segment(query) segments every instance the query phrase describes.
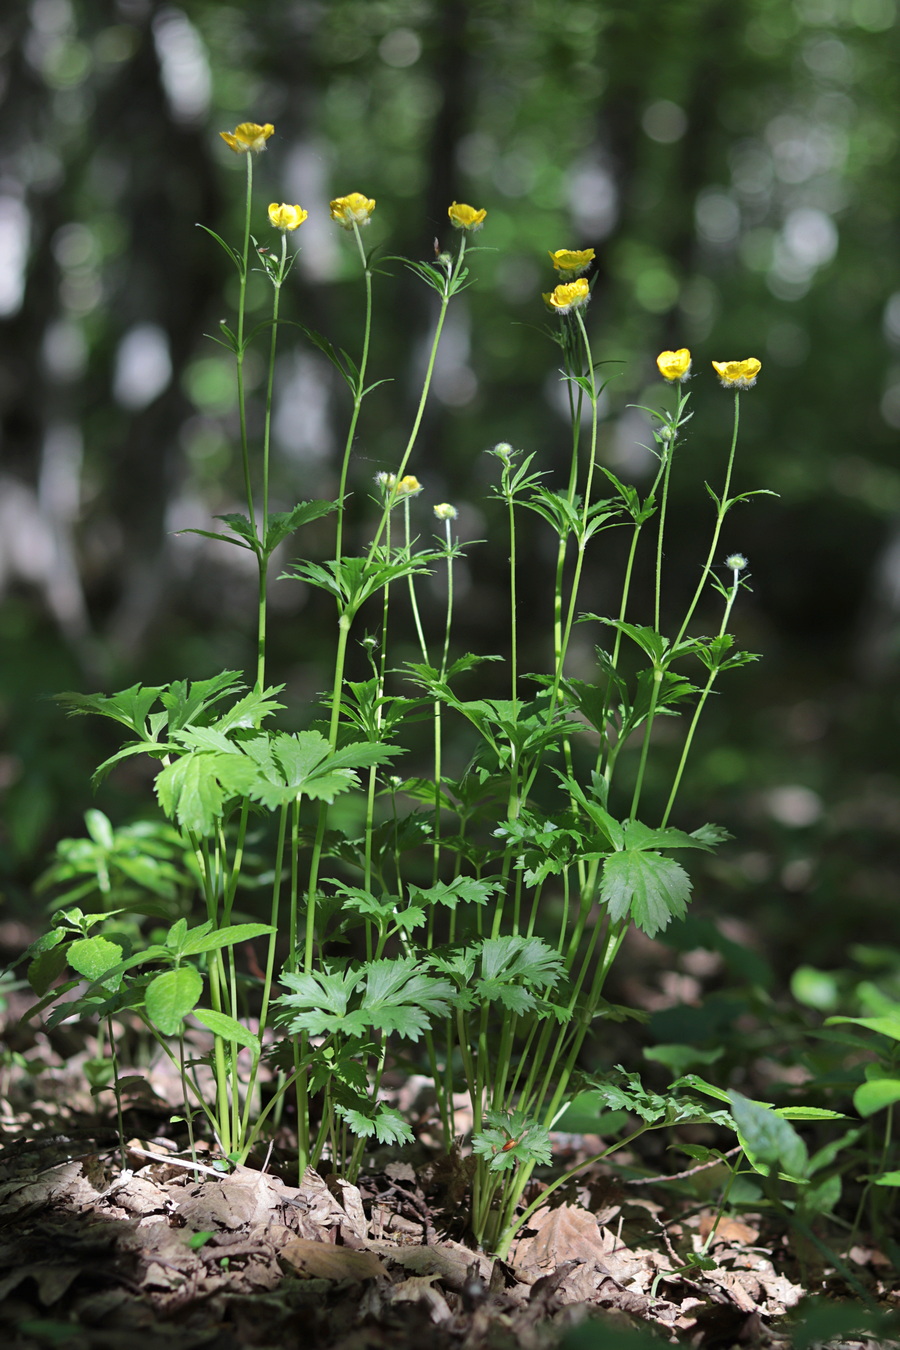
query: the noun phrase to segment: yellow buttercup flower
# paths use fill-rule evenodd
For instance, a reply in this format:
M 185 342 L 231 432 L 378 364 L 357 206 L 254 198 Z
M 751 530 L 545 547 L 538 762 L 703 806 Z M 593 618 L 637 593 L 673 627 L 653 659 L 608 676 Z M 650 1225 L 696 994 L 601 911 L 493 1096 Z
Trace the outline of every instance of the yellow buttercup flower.
M 712 362 L 713 367 L 716 372 L 723 387 L 735 389 L 748 389 L 754 385 L 761 370 L 761 362 L 755 358 L 749 358 L 740 361 Z
M 361 226 L 368 224 L 376 205 L 376 200 L 366 198 L 362 193 L 352 193 L 346 196 L 338 198 L 330 202 L 330 210 L 331 218 L 336 221 L 345 229 L 352 229 L 354 225 Z
M 422 486 L 414 475 L 404 475 L 396 485 L 396 492 L 398 495 L 409 496 L 415 495 L 422 490 Z
M 486 218 L 486 209 L 477 210 L 469 205 L 453 202 L 448 209 L 448 215 L 453 226 L 467 232 L 474 232 L 481 228 Z
M 595 258 L 595 251 L 592 247 L 584 250 L 570 250 L 564 249 L 549 252 L 549 256 L 554 267 L 559 273 L 562 280 L 570 280 L 580 276 L 586 271 Z
M 446 521 L 456 519 L 458 514 L 457 508 L 449 503 L 440 503 L 433 506 L 433 513 L 437 519 Z
M 220 136 L 233 151 L 238 154 L 246 153 L 250 151 L 258 152 L 266 149 L 266 141 L 274 134 L 274 127 L 271 123 L 262 125 L 251 122 L 245 122 L 237 126 L 233 132 L 221 132 Z
M 297 205 L 271 203 L 268 208 L 268 214 L 269 220 L 273 227 L 283 232 L 289 232 L 297 229 L 308 217 L 308 212 Z
M 689 378 L 691 363 L 691 354 L 689 349 L 684 348 L 673 351 L 663 351 L 657 358 L 657 366 L 661 375 L 670 383 L 683 382 Z
M 561 315 L 583 306 L 590 300 L 590 288 L 586 279 L 581 278 L 574 281 L 558 285 L 552 292 L 543 294 L 543 298 L 549 309 Z

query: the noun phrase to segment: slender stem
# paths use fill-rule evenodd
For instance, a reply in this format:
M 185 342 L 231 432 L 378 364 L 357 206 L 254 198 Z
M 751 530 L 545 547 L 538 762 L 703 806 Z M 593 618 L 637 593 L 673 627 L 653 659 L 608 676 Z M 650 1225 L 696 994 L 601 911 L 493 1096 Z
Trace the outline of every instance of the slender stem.
M 463 266 L 466 246 L 466 237 L 464 232 L 460 239 L 460 246 L 456 261 L 448 274 L 444 290 L 440 300 L 440 309 L 427 363 L 422 389 L 412 427 L 398 468 L 395 474 L 396 483 L 400 482 L 405 473 L 408 462 L 417 439 L 433 377 L 438 349 L 448 306 Z M 388 493 L 380 521 L 370 546 L 368 557 L 373 557 L 385 527 L 388 514 L 393 504 L 394 496 Z
M 249 272 L 250 230 L 251 214 L 253 166 L 253 156 L 248 152 L 245 156 L 247 170 L 246 189 L 245 223 L 238 304 L 236 368 L 242 463 L 249 522 L 253 528 L 254 520 L 253 495 L 250 471 L 245 392 L 243 370 L 245 351 L 244 337 L 247 281 Z M 255 547 L 258 554 L 260 546 L 258 539 Z
M 365 383 L 369 352 L 372 317 L 372 274 L 368 264 L 358 224 L 353 221 L 353 233 L 363 267 L 366 298 L 366 309 L 362 353 L 359 366 L 353 405 L 342 460 L 338 496 L 336 542 L 336 557 L 339 561 L 342 556 L 345 512 L 345 499 L 350 457 L 363 398 L 366 392 Z
M 678 634 L 673 645 L 677 647 L 684 636 L 708 579 L 714 560 L 724 518 L 732 503 L 728 497 L 738 437 L 740 412 L 740 391 L 735 389 L 734 400 L 734 417 L 732 438 L 724 485 L 721 497 L 718 502 L 717 516 L 711 544 L 696 591 L 688 609 Z
M 710 670 L 706 682 L 696 706 L 682 749 L 681 755 L 667 803 L 659 827 L 664 829 L 667 824 L 687 761 L 700 717 L 719 670 L 717 666 Z M 725 609 L 719 631 L 719 636 L 724 635 L 740 585 L 739 576 L 736 569 L 733 583 L 729 591 Z

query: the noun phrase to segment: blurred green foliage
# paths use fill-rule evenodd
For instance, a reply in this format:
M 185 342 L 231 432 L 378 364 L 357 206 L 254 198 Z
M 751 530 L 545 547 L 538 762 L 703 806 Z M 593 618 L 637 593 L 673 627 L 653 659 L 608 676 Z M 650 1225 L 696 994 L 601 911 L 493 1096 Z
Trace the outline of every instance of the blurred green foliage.
M 416 472 L 434 499 L 458 504 L 463 537 L 477 538 L 456 636 L 462 650 L 497 651 L 505 604 L 483 451 L 501 438 L 540 455 L 552 481 L 562 473 L 568 437 L 540 293 L 552 284 L 547 249 L 595 246 L 599 262 L 589 319 L 609 380 L 603 434 L 605 460 L 622 476 L 647 477 L 646 424 L 632 405 L 660 399 L 653 358 L 662 347 L 690 345 L 698 370 L 696 428 L 673 486 L 667 565 L 674 613 L 693 589 L 711 511 L 697 484 L 719 478 L 731 407 L 709 374 L 709 360 L 759 356 L 764 373 L 744 407 L 739 487 L 778 491 L 730 517 L 723 546 L 749 555 L 755 593 L 736 617 L 740 641 L 766 660 L 735 677 L 709 718 L 683 797 L 739 835 L 728 860 L 707 875 L 708 895 L 760 923 L 776 965 L 823 964 L 846 940 L 877 937 L 894 900 L 899 803 L 896 700 L 900 391 L 900 256 L 898 250 L 900 27 L 895 0 L 627 0 L 353 0 L 159 4 L 154 0 L 36 0 L 7 7 L 0 19 L 0 68 L 5 134 L 0 160 L 0 564 L 2 860 L 8 896 L 19 906 L 51 843 L 79 827 L 91 767 L 105 752 L 40 696 L 250 666 L 254 580 L 231 551 L 173 532 L 235 508 L 240 476 L 232 387 L 216 348 L 204 338 L 233 305 L 226 261 L 195 222 L 235 239 L 240 229 L 243 175 L 216 133 L 248 118 L 275 122 L 276 134 L 257 166 L 261 200 L 299 201 L 310 213 L 284 311 L 354 352 L 361 336 L 361 299 L 352 254 L 327 216 L 331 196 L 361 189 L 379 202 L 367 242 L 424 259 L 449 235 L 446 208 L 453 199 L 488 208 L 474 279 L 448 330 Z M 376 282 L 373 378 L 394 378 L 369 398 L 351 473 L 357 525 L 363 531 L 373 473 L 393 467 L 409 418 L 432 314 L 429 295 L 393 264 Z M 281 341 L 273 487 L 278 506 L 332 494 L 347 402 L 331 370 L 293 329 Z M 273 586 L 273 676 L 285 680 L 295 710 L 315 699 L 332 642 L 333 613 L 296 583 Z M 520 588 L 530 610 L 549 604 L 550 538 L 533 521 Z M 612 535 L 607 560 L 590 578 L 591 609 L 602 610 L 616 593 L 623 546 Z M 136 769 L 98 802 L 118 823 L 140 807 L 145 785 Z M 592 661 L 588 633 L 578 659 Z

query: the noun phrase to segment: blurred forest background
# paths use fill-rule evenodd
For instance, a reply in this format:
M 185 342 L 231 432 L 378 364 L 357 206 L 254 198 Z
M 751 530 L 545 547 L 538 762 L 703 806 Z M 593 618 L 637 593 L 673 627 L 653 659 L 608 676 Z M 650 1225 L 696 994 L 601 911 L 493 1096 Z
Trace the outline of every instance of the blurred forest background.
M 327 218 L 330 197 L 359 190 L 379 203 L 365 242 L 418 259 L 451 242 L 446 206 L 454 199 L 488 209 L 470 289 L 452 304 L 432 401 L 411 469 L 425 485 L 417 528 L 431 534 L 431 502 L 455 502 L 461 539 L 472 541 L 457 607 L 456 650 L 503 650 L 506 550 L 501 512 L 488 495 L 497 464 L 483 452 L 501 438 L 537 456 L 553 487 L 565 478 L 569 441 L 557 362 L 540 293 L 553 287 L 548 249 L 595 247 L 598 275 L 587 322 L 610 382 L 603 406 L 603 459 L 622 477 L 649 485 L 648 420 L 635 406 L 672 399 L 654 370 L 658 350 L 689 345 L 695 354 L 694 417 L 673 482 L 665 606 L 673 621 L 693 590 L 713 519 L 703 480 L 720 485 L 733 411 L 708 362 L 757 355 L 764 371 L 744 401 L 736 488 L 774 490 L 729 515 L 722 549 L 746 552 L 754 578 L 733 616 L 737 639 L 764 659 L 721 680 L 679 802 L 687 829 L 713 818 L 737 837 L 699 879 L 699 913 L 733 915 L 779 968 L 844 961 L 850 943 L 889 941 L 900 870 L 900 702 L 900 18 L 895 0 L 375 0 L 184 0 L 10 0 L 0 18 L 0 643 L 0 881 L 5 919 L 35 918 L 30 886 L 59 836 L 82 831 L 82 812 L 95 801 L 119 823 L 148 809 L 148 777 L 131 770 L 91 795 L 90 771 L 115 745 L 104 725 L 67 720 L 48 696 L 253 668 L 254 582 L 250 555 L 177 531 L 242 507 L 234 395 L 227 355 L 205 338 L 234 307 L 234 276 L 200 221 L 237 243 L 242 227 L 244 168 L 217 135 L 244 120 L 275 123 L 276 133 L 255 165 L 258 238 L 267 238 L 266 203 L 297 202 L 310 212 L 281 310 L 358 352 L 363 295 L 352 241 Z M 376 279 L 372 378 L 393 378 L 366 401 L 350 473 L 361 539 L 373 474 L 396 467 L 418 393 L 435 298 L 396 263 Z M 349 409 L 344 386 L 296 328 L 281 334 L 275 426 L 274 506 L 333 494 Z M 334 642 L 334 611 L 296 582 L 273 582 L 271 678 L 287 685 L 288 723 L 299 726 L 326 679 Z M 535 516 L 520 577 L 524 612 L 547 634 L 551 535 Z M 604 613 L 617 604 L 623 544 L 611 533 L 597 550 L 582 607 Z M 575 661 L 589 673 L 595 633 L 583 632 Z M 249 368 L 258 395 L 265 370 L 262 352 Z M 266 282 L 251 297 L 265 314 Z

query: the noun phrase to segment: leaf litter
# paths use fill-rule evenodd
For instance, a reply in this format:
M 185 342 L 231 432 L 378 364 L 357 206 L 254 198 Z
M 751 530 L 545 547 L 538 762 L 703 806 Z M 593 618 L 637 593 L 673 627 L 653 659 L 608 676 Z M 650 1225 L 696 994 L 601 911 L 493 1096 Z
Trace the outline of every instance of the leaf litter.
M 295 1186 L 281 1157 L 219 1173 L 206 1145 L 198 1146 L 199 1168 L 166 1137 L 171 1108 L 165 1083 L 144 1084 L 125 1115 L 135 1134 L 122 1167 L 116 1136 L 88 1093 L 69 1092 L 70 1055 L 46 1073 L 7 1083 L 0 1151 L 0 1325 L 12 1329 L 4 1345 L 19 1350 L 51 1347 L 168 1350 L 255 1347 L 265 1350 L 513 1350 L 651 1350 L 653 1345 L 684 1344 L 703 1350 L 751 1346 L 764 1350 L 816 1344 L 832 1350 L 869 1350 L 900 1343 L 900 1332 L 863 1335 L 859 1286 L 877 1309 L 897 1312 L 900 1282 L 883 1253 L 861 1242 L 844 1255 L 858 1284 L 854 1292 L 841 1277 L 840 1269 L 799 1251 L 772 1214 L 720 1218 L 673 1196 L 661 1181 L 651 1194 L 595 1167 L 530 1215 L 503 1262 L 467 1246 L 461 1217 L 471 1162 L 457 1147 L 449 1154 L 382 1150 L 357 1185 L 309 1170 Z

